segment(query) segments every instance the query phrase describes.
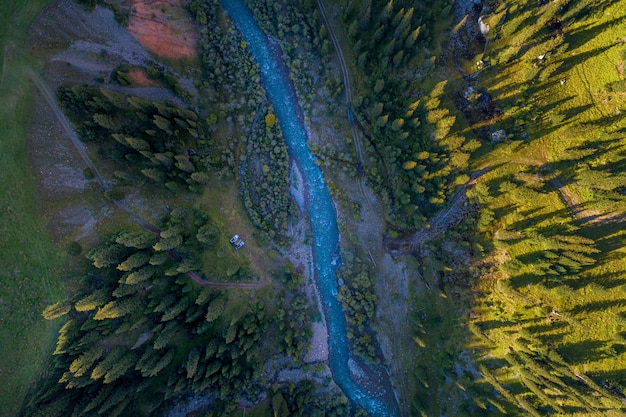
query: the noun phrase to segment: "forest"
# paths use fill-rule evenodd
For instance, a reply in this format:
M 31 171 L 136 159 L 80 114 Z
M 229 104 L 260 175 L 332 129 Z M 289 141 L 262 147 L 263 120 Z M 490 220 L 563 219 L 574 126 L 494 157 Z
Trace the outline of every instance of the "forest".
M 626 178 L 626 95 L 626 10 L 623 0 L 500 1 L 402 0 L 245 0 L 257 23 L 282 53 L 300 103 L 311 150 L 334 200 L 340 235 L 337 298 L 344 307 L 350 351 L 363 380 L 388 379 L 400 416 L 528 416 L 620 416 L 626 412 L 626 320 L 624 242 Z M 11 220 L 0 220 L 4 232 L 30 221 L 28 230 L 44 230 L 54 217 L 36 212 L 66 203 L 99 206 L 106 217 L 86 239 L 74 231 L 52 241 L 43 231 L 38 246 L 8 235 L 5 282 L 45 273 L 56 284 L 25 291 L 21 282 L 5 290 L 16 300 L 0 307 L 25 312 L 18 325 L 0 335 L 48 334 L 38 347 L 2 348 L 7 357 L 39 358 L 27 376 L 16 378 L 18 393 L 6 415 L 55 417 L 93 415 L 114 416 L 193 415 L 212 416 L 366 416 L 335 384 L 327 360 L 307 360 L 325 313 L 318 303 L 309 248 L 315 243 L 298 195 L 297 173 L 272 104 L 266 99 L 259 71 L 247 45 L 218 0 L 192 0 L 179 5 L 197 30 L 198 57 L 177 62 L 152 55 L 144 66 L 122 60 L 109 64 L 110 71 L 82 82 L 57 82 L 54 99 L 74 128 L 93 168 L 79 168 L 87 189 L 80 197 L 40 195 L 41 203 L 1 200 Z M 34 84 L 17 65 L 50 72 L 52 51 L 8 61 L 5 47 L 0 96 L 15 101 L 3 77 Z M 108 9 L 122 31 L 133 18 L 134 9 L 117 0 L 75 0 L 87 15 Z M 162 96 L 137 96 L 136 70 L 143 74 Z M 23 174 L 21 179 L 1 178 L 8 190 L 40 188 Z M 102 50 L 93 59 L 107 59 Z

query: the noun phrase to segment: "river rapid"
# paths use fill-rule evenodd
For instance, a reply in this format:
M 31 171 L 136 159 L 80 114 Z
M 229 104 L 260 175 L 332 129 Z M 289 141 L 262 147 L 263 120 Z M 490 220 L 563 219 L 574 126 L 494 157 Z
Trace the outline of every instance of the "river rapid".
M 242 0 L 220 0 L 222 6 L 248 45 L 252 56 L 260 67 L 262 84 L 277 116 L 290 155 L 302 173 L 306 195 L 306 210 L 309 217 L 314 237 L 313 252 L 317 283 L 324 308 L 329 335 L 329 363 L 334 380 L 350 400 L 364 408 L 372 416 L 395 416 L 394 408 L 372 397 L 357 385 L 351 375 L 348 364 L 350 356 L 343 308 L 337 297 L 338 293 L 336 271 L 340 261 L 338 240 L 339 236 L 335 209 L 321 171 L 309 150 L 307 143 L 307 136 L 301 108 L 279 47 L 269 39 L 256 23 L 251 12 Z

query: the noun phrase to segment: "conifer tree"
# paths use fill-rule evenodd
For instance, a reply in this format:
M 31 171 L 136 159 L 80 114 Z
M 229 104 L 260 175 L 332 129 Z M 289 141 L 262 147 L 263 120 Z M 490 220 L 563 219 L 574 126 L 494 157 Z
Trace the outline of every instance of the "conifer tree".
M 174 357 L 175 350 L 171 349 L 166 353 L 152 366 L 150 370 L 145 373 L 142 370 L 142 375 L 145 377 L 153 377 L 155 376 L 171 363 Z
M 95 248 L 88 252 L 89 253 L 85 256 L 89 259 L 93 261 L 93 265 L 98 268 L 104 268 L 111 265 L 119 263 L 125 251 L 124 247 L 118 244 L 112 244 L 104 247 L 100 246 Z
M 55 355 L 59 355 L 67 353 L 67 352 L 80 334 L 80 327 L 75 320 L 70 319 L 63 325 L 59 331 L 59 335 L 57 341 L 55 351 L 52 353 Z
M 164 264 L 168 261 L 172 259 L 168 252 L 155 252 L 157 253 L 153 253 L 149 261 L 149 264 L 152 265 L 159 266 Z
M 118 265 L 117 269 L 121 271 L 130 271 L 138 268 L 144 265 L 149 261 L 150 257 L 149 253 L 143 252 L 136 252 L 130 256 L 123 262 Z
M 381 23 L 381 24 L 386 25 L 389 20 L 393 11 L 393 0 L 389 0 L 384 7 L 380 14 L 380 18 L 379 19 Z
M 95 346 L 82 354 L 71 363 L 69 367 L 69 371 L 77 378 L 83 376 L 86 372 L 90 370 L 94 364 L 102 355 L 103 351 L 99 346 Z
M 159 333 L 153 345 L 155 350 L 159 350 L 167 346 L 169 342 L 172 338 L 177 333 L 178 323 L 174 322 L 168 322 Z
M 406 9 L 402 8 L 394 15 L 392 22 L 391 21 L 391 26 L 392 28 L 397 27 L 400 22 L 401 22 L 405 12 L 405 10 Z
M 414 12 L 414 8 L 412 6 L 402 17 L 402 18 L 398 24 L 394 32 L 394 37 L 399 37 L 403 39 L 407 35 L 403 35 L 403 34 L 407 28 L 410 28 L 411 20 Z
M 164 322 L 169 321 L 175 318 L 179 315 L 186 310 L 189 305 L 189 297 L 184 297 L 178 301 L 175 305 L 168 309 L 166 311 L 161 318 L 161 321 Z
M 159 251 L 166 251 L 177 248 L 179 246 L 183 243 L 183 238 L 181 235 L 177 235 L 170 238 L 162 239 L 157 242 L 153 247 L 154 250 Z
M 224 298 L 220 297 L 210 303 L 207 309 L 207 312 L 205 316 L 206 321 L 210 323 L 214 321 L 221 315 L 224 310 L 225 302 Z
M 104 359 L 97 364 L 92 371 L 90 377 L 95 380 L 103 378 L 124 356 L 127 350 L 121 347 L 116 347 L 104 357 Z
M 412 47 L 417 39 L 421 30 L 421 26 L 418 26 L 417 28 L 410 32 L 405 41 L 405 46 L 407 49 Z
M 141 170 L 141 172 L 144 176 L 154 181 L 154 182 L 161 183 L 166 179 L 166 175 L 161 169 L 157 168 L 145 168 Z
M 192 163 L 187 155 L 177 155 L 174 157 L 176 161 L 175 166 L 182 171 L 187 173 L 191 173 L 195 172 L 196 169 L 193 163 Z
M 187 372 L 187 379 L 190 379 L 194 377 L 196 373 L 199 361 L 200 355 L 200 351 L 196 346 L 189 351 L 185 365 L 185 368 Z
M 139 232 L 135 233 L 124 233 L 116 238 L 116 242 L 125 246 L 139 249 L 143 249 L 148 248 L 154 245 L 156 239 L 154 234 L 150 232 Z
M 110 299 L 110 295 L 108 289 L 102 288 L 93 292 L 77 301 L 74 305 L 75 310 L 79 312 L 89 311 L 94 310 L 99 307 L 107 303 Z
M 219 236 L 219 230 L 214 226 L 210 224 L 205 224 L 199 228 L 196 235 L 196 239 L 201 243 L 208 247 L 212 246 L 217 243 Z
M 71 303 L 67 300 L 61 300 L 56 303 L 45 308 L 42 314 L 46 320 L 52 320 L 56 318 L 60 317 L 68 313 L 71 309 Z
M 112 319 L 124 316 L 134 311 L 140 304 L 139 299 L 135 296 L 128 296 L 128 297 L 117 299 L 110 302 L 99 308 L 97 312 L 94 316 L 94 320 L 99 320 Z
M 140 283 L 145 281 L 149 279 L 157 272 L 158 268 L 152 265 L 149 265 L 144 267 L 129 274 L 126 278 L 126 284 L 131 285 Z
M 367 30 L 371 19 L 371 0 L 363 0 L 359 7 L 359 15 L 358 17 L 359 29 L 363 31 Z
M 139 152 L 142 151 L 150 151 L 150 144 L 146 141 L 142 139 L 128 136 L 126 136 L 125 140 L 128 146 L 133 149 Z

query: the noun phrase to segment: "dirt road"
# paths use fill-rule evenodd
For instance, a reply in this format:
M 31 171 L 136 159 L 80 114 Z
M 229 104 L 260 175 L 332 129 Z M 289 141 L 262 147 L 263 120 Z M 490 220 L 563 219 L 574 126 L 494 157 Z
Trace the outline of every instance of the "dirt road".
M 416 253 L 420 250 L 421 246 L 460 222 L 468 212 L 465 206 L 467 200 L 466 195 L 467 190 L 477 183 L 480 177 L 493 168 L 492 166 L 475 171 L 471 176 L 470 181 L 463 185 L 456 191 L 447 208 L 441 211 L 428 222 L 430 227 L 421 229 L 405 237 L 393 239 L 389 238 L 385 238 L 384 244 L 387 251 L 395 258 L 408 254 Z
M 323 0 L 317 0 L 319 10 L 338 57 L 345 91 L 345 97 L 348 120 L 358 162 L 359 186 L 363 195 L 366 196 L 364 189 L 364 174 L 363 176 L 364 160 L 361 138 L 358 131 L 352 108 L 352 101 L 353 97 L 352 88 L 349 72 L 341 46 L 332 26 L 325 7 Z

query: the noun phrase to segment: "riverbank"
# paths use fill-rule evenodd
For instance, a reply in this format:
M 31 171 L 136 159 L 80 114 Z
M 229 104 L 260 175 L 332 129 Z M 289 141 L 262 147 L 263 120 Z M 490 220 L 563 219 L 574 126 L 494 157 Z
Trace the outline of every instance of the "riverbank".
M 313 255 L 318 287 L 324 307 L 325 315 L 329 333 L 329 363 L 335 380 L 349 398 L 366 409 L 370 414 L 383 416 L 395 414 L 390 406 L 366 394 L 352 379 L 348 365 L 349 353 L 344 313 L 340 302 L 336 297 L 337 293 L 336 270 L 339 262 L 338 241 L 338 232 L 335 209 L 320 169 L 308 149 L 302 111 L 296 99 L 295 91 L 275 44 L 271 44 L 255 23 L 251 14 L 243 2 L 236 0 L 222 0 L 222 4 L 233 22 L 244 38 L 261 69 L 261 79 L 268 97 L 274 108 L 291 156 L 299 166 L 307 189 L 306 195 L 307 209 L 314 238 Z

